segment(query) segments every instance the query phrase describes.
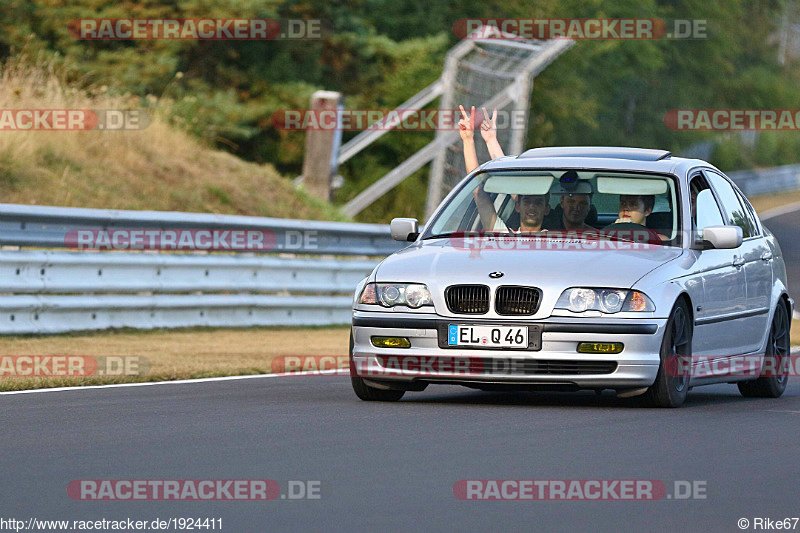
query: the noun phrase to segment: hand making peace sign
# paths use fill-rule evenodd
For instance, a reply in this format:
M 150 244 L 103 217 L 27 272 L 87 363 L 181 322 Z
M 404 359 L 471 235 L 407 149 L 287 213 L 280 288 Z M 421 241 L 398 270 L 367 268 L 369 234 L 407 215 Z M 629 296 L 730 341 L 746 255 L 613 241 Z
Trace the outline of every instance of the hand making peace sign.
M 472 140 L 474 135 L 475 113 L 475 107 L 472 106 L 469 116 L 462 105 L 458 105 L 462 114 L 462 118 L 459 122 L 459 131 L 462 141 Z
M 490 119 L 486 108 L 482 106 L 483 116 L 483 121 L 481 125 L 481 133 L 482 137 L 487 143 L 496 139 L 497 127 L 496 128 L 497 108 L 494 109 Z

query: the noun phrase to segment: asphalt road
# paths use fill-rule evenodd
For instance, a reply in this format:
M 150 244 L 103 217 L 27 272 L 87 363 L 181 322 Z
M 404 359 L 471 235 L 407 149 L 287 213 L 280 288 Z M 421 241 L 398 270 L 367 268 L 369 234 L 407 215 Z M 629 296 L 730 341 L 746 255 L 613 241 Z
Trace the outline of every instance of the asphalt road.
M 224 532 L 294 531 L 523 530 L 536 531 L 741 531 L 736 521 L 746 518 L 752 531 L 755 518 L 777 519 L 800 517 L 800 380 L 794 377 L 782 399 L 743 399 L 732 384 L 692 390 L 683 409 L 644 409 L 634 400 L 616 399 L 613 394 L 489 393 L 435 385 L 422 393 L 409 393 L 399 404 L 368 403 L 357 400 L 346 377 L 308 376 L 51 392 L 0 396 L 0 464 L 3 474 L 0 491 L 0 519 L 99 520 L 193 518 L 221 519 Z M 289 480 L 320 482 L 321 499 L 256 502 L 74 501 L 66 494 L 69 481 L 81 479 L 274 479 L 286 495 Z M 516 502 L 462 501 L 454 497 L 453 485 L 461 479 L 653 479 L 663 481 L 672 496 L 676 481 L 690 481 L 705 489 L 705 499 L 642 501 L 520 501 Z M 800 246 L 796 245 L 800 210 L 767 220 L 766 224 L 779 238 L 788 264 L 800 265 Z M 790 269 L 790 290 L 799 302 L 800 272 Z
M 800 516 L 797 427 L 800 420 L 800 381 L 794 380 L 782 399 L 742 399 L 734 385 L 721 385 L 694 389 L 682 409 L 642 409 L 635 401 L 591 393 L 489 393 L 436 385 L 393 404 L 360 402 L 353 394 L 347 377 L 309 376 L 39 393 L 3 396 L 1 450 L 3 477 L 0 493 L 0 518 L 82 520 L 193 517 L 222 518 L 223 532 L 323 531 L 492 530 L 564 531 L 578 528 L 597 531 L 737 531 L 738 518 Z M 288 480 L 321 481 L 320 500 L 249 502 L 95 502 L 70 500 L 65 487 L 75 479 L 255 479 L 276 479 L 285 493 Z M 654 479 L 664 481 L 670 494 L 676 480 L 705 482 L 706 499 L 602 502 L 462 501 L 454 497 L 453 484 L 460 479 Z
M 800 208 L 793 211 L 767 219 L 763 223 L 776 237 L 781 246 L 781 248 L 787 268 L 787 274 L 790 294 L 797 302 L 796 306 L 800 307 L 800 234 L 797 233 L 800 228 Z

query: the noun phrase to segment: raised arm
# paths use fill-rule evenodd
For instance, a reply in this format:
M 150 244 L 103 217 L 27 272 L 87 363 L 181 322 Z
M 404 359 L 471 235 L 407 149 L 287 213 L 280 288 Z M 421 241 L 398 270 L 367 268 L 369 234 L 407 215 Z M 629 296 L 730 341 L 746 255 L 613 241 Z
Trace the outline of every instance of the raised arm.
M 465 161 L 466 172 L 470 173 L 479 166 L 474 141 L 474 129 L 475 107 L 473 106 L 469 115 L 466 112 L 463 105 L 458 105 L 462 114 L 462 118 L 459 122 L 459 130 L 463 145 L 463 149 Z
M 459 106 L 462 114 L 462 118 L 459 122 L 459 129 L 462 140 L 466 170 L 468 174 L 479 166 L 474 141 L 474 130 L 475 108 L 473 105 L 469 116 L 462 105 Z M 493 203 L 490 196 L 485 192 L 482 181 L 473 192 L 478 212 L 483 228 L 489 230 L 493 229 L 496 219 L 496 214 Z
M 488 193 L 485 192 L 484 187 L 484 182 L 483 179 L 473 192 L 479 216 L 484 230 L 490 231 L 494 229 L 497 218 L 497 214 L 491 198 Z
M 495 108 L 490 119 L 486 108 L 484 106 L 482 109 L 484 119 L 481 128 L 481 133 L 482 137 L 486 143 L 491 159 L 495 159 L 504 156 L 504 153 L 498 141 L 497 142 L 496 127 L 497 109 Z

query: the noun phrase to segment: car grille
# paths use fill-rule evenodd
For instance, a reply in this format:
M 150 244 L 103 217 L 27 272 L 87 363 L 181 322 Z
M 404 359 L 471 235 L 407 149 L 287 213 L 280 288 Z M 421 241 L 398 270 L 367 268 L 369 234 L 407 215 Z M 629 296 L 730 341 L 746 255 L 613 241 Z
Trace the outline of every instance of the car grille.
M 446 291 L 446 302 L 448 307 L 451 312 L 459 314 L 484 314 L 488 312 L 489 308 L 489 287 L 482 285 L 455 285 L 449 287 Z
M 508 374 L 521 373 L 527 375 L 574 375 L 597 374 L 611 374 L 617 369 L 617 363 L 613 361 L 552 360 L 543 360 L 499 359 L 483 358 L 485 373 L 490 374 Z
M 540 293 L 539 289 L 531 287 L 511 286 L 502 286 L 497 289 L 496 294 L 495 308 L 497 313 L 501 315 L 532 315 L 537 311 L 540 299 Z

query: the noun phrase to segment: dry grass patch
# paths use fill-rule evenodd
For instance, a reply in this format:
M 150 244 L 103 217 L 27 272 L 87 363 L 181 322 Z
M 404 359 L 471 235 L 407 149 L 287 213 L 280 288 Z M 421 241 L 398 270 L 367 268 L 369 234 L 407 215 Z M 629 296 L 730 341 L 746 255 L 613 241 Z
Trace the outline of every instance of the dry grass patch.
M 292 329 L 255 328 L 229 329 L 192 329 L 146 332 L 108 332 L 40 337 L 0 337 L 0 356 L 31 355 L 145 356 L 152 366 L 147 375 L 122 377 L 96 376 L 81 378 L 40 378 L 14 377 L 0 378 L 0 390 L 20 390 L 34 388 L 184 379 L 208 377 L 270 373 L 273 357 L 289 355 L 348 355 L 349 327 Z
M 203 212 L 289 218 L 342 220 L 343 216 L 329 204 L 295 190 L 291 181 L 280 176 L 272 166 L 247 163 L 227 153 L 209 149 L 186 133 L 167 123 L 162 105 L 170 104 L 151 99 L 146 103 L 134 96 L 110 96 L 107 87 L 80 90 L 65 83 L 51 62 L 33 62 L 23 56 L 7 61 L 0 72 L 0 109 L 92 109 L 145 110 L 153 119 L 145 129 L 129 131 L 13 131 L 0 134 L 0 193 L 5 203 L 140 210 Z
M 751 203 L 758 213 L 761 214 L 768 210 L 790 204 L 800 202 L 800 191 L 792 191 L 776 195 L 766 195 L 762 196 L 748 197 Z

